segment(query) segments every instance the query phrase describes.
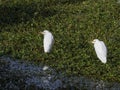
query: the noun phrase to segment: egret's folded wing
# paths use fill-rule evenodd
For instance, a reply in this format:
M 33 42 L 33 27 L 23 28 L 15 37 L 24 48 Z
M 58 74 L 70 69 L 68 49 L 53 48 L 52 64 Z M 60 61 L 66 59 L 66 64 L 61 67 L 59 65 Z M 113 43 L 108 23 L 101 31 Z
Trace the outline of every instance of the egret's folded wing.
M 51 48 L 52 48 L 53 42 L 54 40 L 52 35 L 47 35 L 46 37 L 45 35 L 44 42 L 44 48 L 46 52 L 50 52 Z
M 107 53 L 107 49 L 103 41 L 101 41 L 101 48 L 103 52 L 103 53 L 106 57 Z
M 107 52 L 106 47 L 103 42 L 99 42 L 94 45 L 96 53 L 98 57 L 102 62 L 106 62 L 106 54 Z

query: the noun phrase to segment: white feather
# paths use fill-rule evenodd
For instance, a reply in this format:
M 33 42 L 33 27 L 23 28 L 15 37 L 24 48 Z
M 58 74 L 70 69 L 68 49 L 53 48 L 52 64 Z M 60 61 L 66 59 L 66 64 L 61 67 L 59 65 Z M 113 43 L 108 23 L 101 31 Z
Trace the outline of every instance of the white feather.
M 43 69 L 43 71 L 47 70 L 49 67 L 48 66 L 44 66 Z

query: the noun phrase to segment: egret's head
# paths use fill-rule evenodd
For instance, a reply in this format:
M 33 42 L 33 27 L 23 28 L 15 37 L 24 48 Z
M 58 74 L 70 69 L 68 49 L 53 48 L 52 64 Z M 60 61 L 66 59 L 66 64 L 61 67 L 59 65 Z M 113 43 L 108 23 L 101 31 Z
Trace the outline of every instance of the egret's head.
M 92 42 L 93 44 L 98 41 L 100 41 L 98 39 L 94 39 Z
M 47 30 L 43 30 L 45 31 L 41 32 L 41 34 L 45 34 L 44 35 L 50 32 Z

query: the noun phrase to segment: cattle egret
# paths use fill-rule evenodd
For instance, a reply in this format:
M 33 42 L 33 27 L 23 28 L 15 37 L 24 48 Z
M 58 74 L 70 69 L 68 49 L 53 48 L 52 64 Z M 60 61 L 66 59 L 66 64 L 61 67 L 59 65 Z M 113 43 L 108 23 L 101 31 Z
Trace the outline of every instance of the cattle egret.
M 101 63 L 106 63 L 107 61 L 107 49 L 103 41 L 97 40 L 99 39 L 95 39 L 91 42 L 94 44 L 95 51 L 97 55 L 97 57 L 103 62 Z
M 50 52 L 54 42 L 54 38 L 52 34 L 52 33 L 47 30 L 45 30 L 42 32 L 40 33 L 44 35 L 43 45 L 44 43 L 44 51 L 45 53 L 49 53 Z

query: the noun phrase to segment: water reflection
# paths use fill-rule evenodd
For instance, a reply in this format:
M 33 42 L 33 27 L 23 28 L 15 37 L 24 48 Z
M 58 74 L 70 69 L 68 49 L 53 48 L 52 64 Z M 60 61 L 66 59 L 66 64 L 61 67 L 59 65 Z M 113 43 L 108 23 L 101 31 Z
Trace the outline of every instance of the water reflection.
M 42 69 L 46 67 L 47 66 L 39 66 L 32 64 L 33 63 L 17 60 L 13 60 L 12 58 L 6 57 L 1 57 L 0 60 L 0 90 L 18 90 L 22 89 L 27 90 L 67 90 L 87 90 L 120 90 L 120 84 L 118 83 L 108 83 L 101 81 L 95 81 L 88 79 L 87 79 L 84 77 L 69 77 L 69 78 L 64 76 L 59 73 L 56 73 L 54 69 L 48 68 L 46 70 Z

